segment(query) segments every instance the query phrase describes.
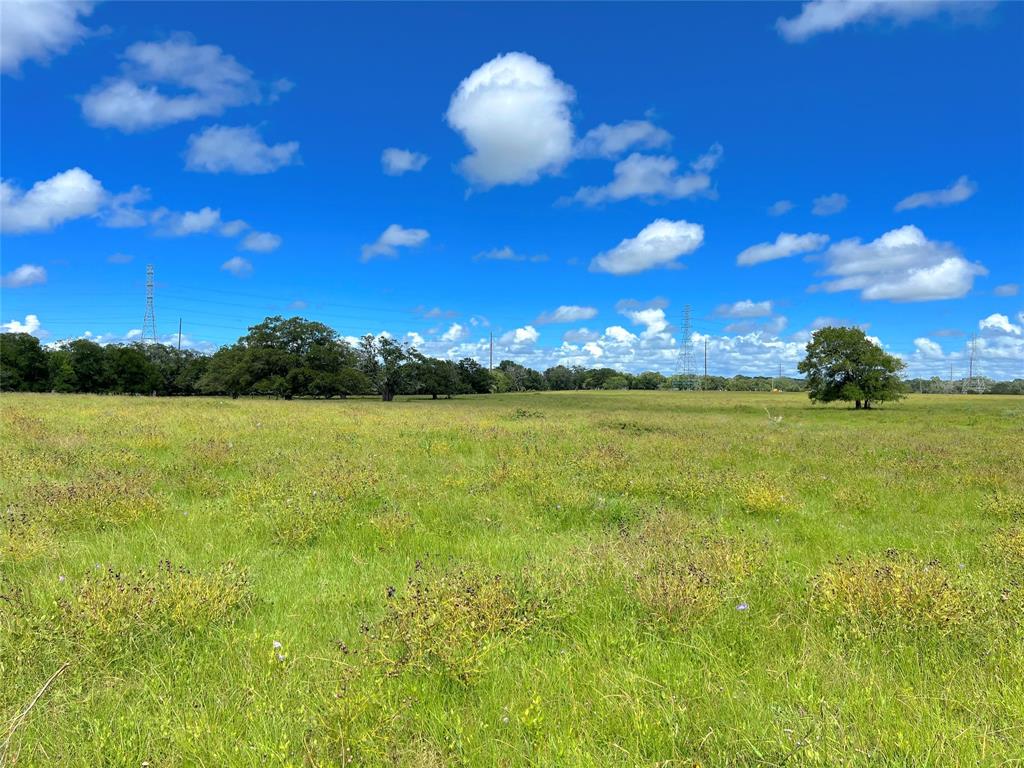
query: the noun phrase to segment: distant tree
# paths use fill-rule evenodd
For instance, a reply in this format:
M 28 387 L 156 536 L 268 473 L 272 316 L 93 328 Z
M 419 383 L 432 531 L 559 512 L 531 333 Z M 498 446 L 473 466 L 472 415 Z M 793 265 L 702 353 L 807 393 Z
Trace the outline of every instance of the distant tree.
M 247 366 L 247 353 L 245 349 L 235 345 L 219 349 L 210 359 L 205 371 L 197 383 L 199 391 L 209 394 L 225 394 L 235 398 L 247 393 L 252 383 Z
M 621 375 L 620 372 L 612 368 L 599 368 L 597 369 L 592 369 L 586 372 L 583 383 L 584 388 L 589 389 L 601 389 L 608 378 Z
M 69 393 L 78 391 L 74 368 L 71 363 L 71 352 L 67 349 L 62 347 L 50 351 L 48 355 L 49 383 L 51 391 L 61 393 Z
M 88 393 L 97 393 L 106 392 L 110 386 L 109 371 L 106 360 L 107 355 L 104 347 L 97 343 L 86 339 L 78 339 L 64 344 L 69 356 L 69 362 L 74 374 L 74 391 Z
M 46 354 L 36 337 L 25 333 L 2 333 L 0 337 L 0 391 L 46 391 L 49 381 L 49 371 Z
M 132 345 L 126 346 L 110 345 L 104 348 L 106 378 L 110 391 L 117 393 L 138 394 L 150 394 L 158 390 L 162 382 L 157 368 L 153 365 L 143 349 L 143 345 Z
M 509 377 L 504 370 L 497 368 L 490 372 L 492 387 L 491 391 L 495 393 L 506 393 L 512 391 Z
M 392 401 L 407 383 L 413 372 L 412 368 L 408 365 L 413 349 L 386 336 L 375 336 L 368 334 L 360 340 L 358 352 L 359 368 L 370 382 L 372 386 L 385 402 Z
M 457 363 L 462 384 L 468 393 L 485 394 L 491 392 L 492 383 L 491 372 L 481 364 L 471 358 L 464 358 Z
M 412 355 L 413 376 L 415 392 L 419 394 L 430 394 L 434 400 L 440 395 L 450 398 L 464 389 L 460 377 L 460 371 L 456 364 L 448 360 L 443 360 L 426 356 L 417 352 Z
M 619 390 L 629 388 L 629 378 L 621 373 L 616 375 L 605 378 L 601 386 L 602 389 L 609 390 Z
M 871 408 L 873 402 L 897 400 L 904 396 L 904 386 L 898 374 L 906 366 L 901 360 L 885 352 L 868 338 L 862 329 L 850 327 L 830 327 L 817 330 L 808 344 L 806 358 L 798 364 L 799 371 L 805 374 L 810 398 L 816 402 L 853 401 L 856 408 Z
M 577 383 L 573 370 L 563 365 L 558 365 L 544 370 L 544 378 L 548 389 L 557 391 L 568 390 L 572 390 L 577 388 Z
M 648 371 L 640 374 L 633 378 L 632 383 L 632 388 L 644 390 L 656 390 L 663 386 L 668 380 L 660 372 Z

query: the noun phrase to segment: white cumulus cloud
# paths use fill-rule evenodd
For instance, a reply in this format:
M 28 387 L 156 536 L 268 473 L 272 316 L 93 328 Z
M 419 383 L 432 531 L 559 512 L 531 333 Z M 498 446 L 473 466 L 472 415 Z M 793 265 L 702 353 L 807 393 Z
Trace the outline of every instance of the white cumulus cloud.
M 752 318 L 763 317 L 771 315 L 773 311 L 773 307 L 772 302 L 768 300 L 756 302 L 749 300 L 743 300 L 730 304 L 719 305 L 716 309 L 716 314 L 723 317 L 742 318 Z
M 271 252 L 277 249 L 282 243 L 282 238 L 275 234 L 267 232 L 251 232 L 244 237 L 239 247 L 243 250 L 264 253 Z
M 223 263 L 221 269 L 229 272 L 236 277 L 246 277 L 252 274 L 253 270 L 253 266 L 251 262 L 241 256 L 236 256 Z
M 0 278 L 0 286 L 7 288 L 14 288 L 25 287 L 46 282 L 47 276 L 45 268 L 41 266 L 29 264 L 25 264 L 18 267 Z
M 25 0 L 4 0 L 0 5 L 0 72 L 11 74 L 18 74 L 23 62 L 29 60 L 46 63 L 54 56 L 64 54 L 92 32 L 80 22 L 80 18 L 91 14 L 94 4 L 90 2 Z
M 954 205 L 965 201 L 974 195 L 977 190 L 977 185 L 966 176 L 961 176 L 948 188 L 917 193 L 910 195 L 899 202 L 895 207 L 896 211 L 910 210 L 921 207 L 936 207 Z
M 634 197 L 676 199 L 691 197 L 708 191 L 711 187 L 710 173 L 721 158 L 722 148 L 717 144 L 691 164 L 691 171 L 681 174 L 677 173 L 679 164 L 675 158 L 668 156 L 653 156 L 634 153 L 615 164 L 613 171 L 613 180 L 606 185 L 599 187 L 588 186 L 580 188 L 573 197 L 573 201 L 591 205 L 622 200 Z
M 383 150 L 381 158 L 382 167 L 385 174 L 395 176 L 401 175 L 407 172 L 417 172 L 423 169 L 429 159 L 427 155 L 417 152 L 392 147 Z
M 539 332 L 531 325 L 527 325 L 517 328 L 502 335 L 499 340 L 501 344 L 507 345 L 513 347 L 530 346 L 536 343 L 539 339 Z
M 1022 335 L 1022 326 L 1012 323 L 1007 315 L 999 313 L 994 313 L 979 321 L 979 329 L 983 331 L 994 331 L 1018 336 Z
M 13 320 L 3 324 L 0 326 L 5 332 L 14 333 L 18 333 L 37 334 L 41 328 L 41 324 L 37 315 L 33 314 L 29 314 L 25 316 L 24 322 Z
M 572 305 L 562 305 L 552 311 L 541 313 L 535 321 L 537 324 L 568 323 L 583 321 L 593 318 L 599 313 L 595 307 Z
M 636 237 L 624 239 L 612 250 L 600 254 L 591 261 L 590 270 L 596 272 L 605 272 L 616 275 L 634 274 L 650 269 L 675 265 L 678 258 L 693 252 L 702 245 L 704 237 L 703 226 L 682 220 L 676 221 L 657 219 L 642 230 Z
M 458 342 L 467 336 L 468 332 L 466 328 L 457 322 L 453 322 L 447 330 L 440 337 L 442 341 L 449 342 Z
M 81 99 L 82 112 L 89 123 L 99 127 L 113 127 L 127 133 L 150 129 L 178 122 L 219 115 L 229 108 L 261 101 L 260 87 L 250 71 L 217 46 L 197 44 L 189 35 L 179 33 L 162 42 L 139 42 L 128 47 L 122 56 L 122 72 L 95 87 Z
M 768 242 L 763 242 L 747 248 L 737 256 L 737 264 L 741 266 L 750 266 L 760 263 L 790 257 L 797 254 L 808 253 L 818 250 L 825 246 L 830 238 L 826 235 L 815 233 L 807 233 L 800 235 L 789 233 L 780 233 L 774 243 Z
M 772 216 L 780 216 L 786 214 L 794 208 L 794 204 L 789 200 L 784 199 L 774 202 L 768 209 L 768 214 Z
M 271 173 L 282 167 L 298 162 L 299 142 L 292 141 L 271 145 L 266 144 L 255 127 L 247 126 L 234 127 L 213 125 L 200 132 L 189 137 L 186 155 L 186 166 L 188 170 L 212 173 L 231 172 L 250 175 Z
M 397 256 L 398 248 L 413 248 L 421 245 L 429 238 L 429 232 L 424 229 L 408 229 L 396 224 L 392 224 L 382 233 L 374 243 L 363 245 L 362 250 L 361 261 L 366 262 L 376 257 L 388 257 L 393 258 Z
M 921 301 L 958 298 L 970 291 L 975 276 L 986 274 L 987 270 L 980 264 L 967 261 L 953 244 L 928 240 L 919 228 L 909 225 L 888 232 L 868 243 L 862 243 L 858 237 L 833 244 L 824 255 L 827 266 L 823 274 L 834 278 L 818 287 L 828 292 L 858 290 L 864 300 Z
M 636 147 L 643 149 L 656 149 L 668 145 L 672 139 L 671 133 L 645 120 L 630 120 L 614 125 L 602 124 L 588 131 L 577 143 L 576 154 L 581 157 L 595 157 L 612 158 L 620 155 L 628 149 Z
M 833 32 L 855 23 L 887 19 L 897 24 L 905 24 L 934 15 L 944 9 L 957 10 L 963 5 L 946 0 L 812 0 L 804 3 L 799 14 L 792 18 L 781 18 L 777 20 L 776 27 L 781 36 L 789 42 L 803 42 L 817 34 Z M 983 9 L 985 3 L 977 3 L 978 9 Z
M 451 99 L 446 116 L 449 125 L 461 135 L 472 152 L 458 164 L 461 171 L 471 183 L 484 189 L 503 184 L 532 184 L 542 175 L 560 171 L 573 155 L 575 133 L 569 108 L 576 95 L 570 86 L 558 80 L 550 67 L 525 53 L 515 52 L 501 55 L 482 65 L 461 82 Z
M 99 181 L 81 168 L 75 167 L 43 181 L 36 182 L 26 193 L 6 180 L 0 181 L 0 228 L 3 232 L 16 234 L 51 230 L 67 221 L 96 214 L 108 200 L 108 195 Z
M 837 214 L 846 208 L 848 204 L 848 200 L 847 196 L 840 193 L 833 193 L 828 195 L 820 196 L 813 201 L 812 214 L 819 216 L 825 216 Z

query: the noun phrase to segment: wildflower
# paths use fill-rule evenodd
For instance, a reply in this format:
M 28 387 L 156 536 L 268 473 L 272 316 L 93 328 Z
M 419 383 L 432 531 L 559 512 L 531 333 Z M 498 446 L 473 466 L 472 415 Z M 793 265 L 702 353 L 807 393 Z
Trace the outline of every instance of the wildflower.
M 272 645 L 274 650 L 278 650 L 282 648 L 282 644 L 280 641 L 274 640 Z
M 65 583 L 66 578 L 64 574 L 60 574 L 58 578 L 59 582 L 63 583 L 64 581 Z
M 745 602 L 741 602 L 736 608 L 736 610 L 741 611 L 745 611 L 749 609 L 749 605 Z

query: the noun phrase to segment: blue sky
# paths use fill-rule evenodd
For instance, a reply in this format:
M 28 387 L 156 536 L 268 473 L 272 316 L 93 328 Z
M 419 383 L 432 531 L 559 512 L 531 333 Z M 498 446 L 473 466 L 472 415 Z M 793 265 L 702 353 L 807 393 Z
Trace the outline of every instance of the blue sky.
M 997 377 L 1024 376 L 1024 78 L 1024 6 L 1017 3 L 805 3 L 644 4 L 2 3 L 2 303 L 0 320 L 8 330 L 26 329 L 48 342 L 87 334 L 108 342 L 139 338 L 144 310 L 145 264 L 155 265 L 157 332 L 174 337 L 182 317 L 186 344 L 207 350 L 232 341 L 267 314 L 299 314 L 329 323 L 347 337 L 386 330 L 437 356 L 486 358 L 489 334 L 495 337 L 495 360 L 510 357 L 540 368 L 560 362 L 674 372 L 684 305 L 691 304 L 696 345 L 708 340 L 710 372 L 760 374 L 794 370 L 810 331 L 828 321 L 862 325 L 917 375 L 963 375 L 967 343 L 976 332 L 980 372 Z

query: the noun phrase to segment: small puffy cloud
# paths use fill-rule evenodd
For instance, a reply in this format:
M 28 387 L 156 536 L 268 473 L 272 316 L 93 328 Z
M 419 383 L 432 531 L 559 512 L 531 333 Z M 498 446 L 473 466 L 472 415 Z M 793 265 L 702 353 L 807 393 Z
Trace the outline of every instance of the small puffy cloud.
M 0 181 L 0 231 L 13 234 L 48 231 L 69 220 L 95 215 L 108 200 L 108 195 L 99 181 L 81 168 L 75 167 L 43 181 L 36 182 L 26 193 L 6 180 Z
M 253 270 L 253 266 L 251 262 L 241 256 L 236 256 L 223 263 L 221 269 L 229 272 L 236 277 L 246 277 L 252 274 Z
M 175 237 L 182 237 L 197 234 L 208 233 L 223 226 L 220 210 L 206 206 L 199 210 L 180 213 L 171 212 L 161 208 L 154 214 L 154 219 L 161 223 L 157 233 L 164 236 Z
M 592 307 L 573 305 L 561 305 L 555 310 L 541 313 L 535 321 L 538 324 L 565 323 L 577 322 L 591 319 L 598 314 L 598 310 Z
M 579 344 L 596 341 L 601 335 L 599 332 L 590 330 L 582 326 L 581 328 L 567 331 L 563 334 L 563 341 L 572 344 Z
M 965 176 L 961 176 L 948 188 L 917 193 L 910 195 L 899 202 L 895 207 L 896 211 L 910 210 L 922 207 L 937 207 L 954 205 L 965 201 L 974 195 L 977 190 L 977 185 Z
M 944 8 L 959 11 L 962 6 L 971 4 L 954 3 L 949 0 L 930 0 L 919 2 L 904 0 L 812 0 L 804 3 L 799 14 L 791 19 L 781 18 L 776 21 L 776 29 L 784 39 L 792 43 L 803 42 L 818 34 L 836 31 L 852 24 L 886 19 L 901 25 L 937 14 Z M 985 10 L 985 3 L 978 3 L 979 10 Z
M 408 172 L 418 172 L 424 168 L 429 159 L 427 155 L 413 151 L 391 147 L 383 150 L 381 158 L 382 169 L 386 175 L 398 176 Z
M 856 238 L 844 240 L 831 246 L 824 256 L 827 266 L 824 273 L 834 279 L 819 286 L 828 292 L 858 290 L 864 300 L 919 301 L 959 298 L 970 290 L 975 276 L 988 273 L 982 265 L 967 261 L 953 244 L 930 241 L 918 227 L 908 225 L 888 232 L 866 244 Z
M 45 64 L 54 56 L 65 54 L 73 46 L 89 35 L 91 31 L 81 23 L 80 18 L 90 15 L 94 4 L 90 2 L 42 2 L 38 0 L 4 0 L 0 9 L 0 72 L 18 75 L 23 62 L 30 60 Z
M 275 250 L 282 244 L 282 238 L 275 234 L 267 232 L 257 232 L 253 231 L 245 236 L 239 246 L 243 250 L 252 252 L 267 253 Z
M 37 315 L 33 314 L 27 314 L 23 322 L 15 320 L 2 324 L 2 328 L 5 332 L 12 333 L 22 333 L 38 335 L 41 328 L 41 324 Z
M 691 197 L 708 191 L 711 187 L 710 171 L 714 169 L 722 154 L 722 147 L 717 144 L 691 164 L 691 171 L 683 174 L 678 174 L 678 160 L 669 156 L 653 156 L 634 153 L 614 165 L 612 182 L 600 187 L 581 187 L 571 200 L 591 205 L 623 200 L 634 197 L 676 199 Z
M 1018 336 L 1022 335 L 1022 326 L 1012 323 L 1007 315 L 998 313 L 994 313 L 979 321 L 979 329 L 983 331 L 988 331 L 1015 335 Z
M 548 256 L 542 254 L 532 255 L 521 254 L 507 245 L 501 248 L 496 248 L 476 254 L 473 258 L 476 261 L 483 261 L 488 260 L 499 261 L 526 262 L 539 263 L 548 261 Z
M 678 258 L 693 252 L 702 245 L 704 237 L 703 226 L 682 220 L 674 221 L 663 219 L 657 219 L 642 230 L 636 237 L 624 239 L 612 250 L 599 254 L 591 261 L 590 271 L 620 275 L 635 274 L 652 268 L 675 266 Z
M 671 133 L 645 120 L 631 120 L 614 125 L 602 124 L 588 131 L 577 143 L 576 154 L 581 157 L 594 157 L 613 158 L 632 148 L 655 149 L 667 146 L 672 140 Z
M 783 199 L 775 202 L 769 207 L 767 212 L 771 216 L 780 216 L 786 214 L 794 208 L 792 201 Z
M 517 328 L 502 335 L 499 340 L 501 344 L 514 347 L 525 346 L 529 346 L 535 344 L 539 338 L 539 332 L 531 325 L 526 325 L 520 328 Z
M 774 243 L 764 242 L 747 248 L 737 256 L 737 264 L 741 266 L 750 266 L 760 263 L 790 257 L 794 255 L 816 251 L 825 246 L 830 238 L 826 235 L 815 233 L 807 233 L 800 235 L 789 233 L 781 233 Z
M 118 253 L 113 254 L 107 258 L 108 263 L 115 264 L 126 264 L 132 262 L 135 256 L 118 252 Z
M 231 221 L 225 222 L 220 225 L 219 232 L 222 236 L 229 237 L 236 237 L 244 231 L 249 228 L 248 223 L 243 220 L 237 219 Z
M 376 257 L 387 257 L 392 258 L 397 257 L 397 248 L 411 248 L 419 247 L 429 238 L 429 232 L 424 229 L 408 229 L 396 224 L 392 224 L 384 231 L 374 243 L 363 245 L 362 250 L 361 261 L 366 262 Z
M 45 283 L 47 279 L 47 274 L 45 268 L 41 266 L 29 264 L 25 264 L 18 267 L 0 278 L 0 286 L 7 288 L 18 288 Z
M 452 323 L 448 329 L 440 337 L 442 341 L 454 343 L 460 341 L 468 335 L 468 331 L 465 327 L 458 323 Z
M 231 172 L 250 175 L 271 173 L 285 166 L 298 162 L 299 143 L 295 141 L 285 142 L 273 145 L 266 144 L 255 127 L 247 126 L 233 127 L 213 125 L 200 132 L 189 137 L 186 153 L 186 169 L 193 171 L 212 173 Z
M 838 193 L 834 193 L 816 198 L 813 203 L 812 214 L 819 216 L 825 216 L 837 214 L 845 209 L 848 204 L 848 199 L 845 195 Z
M 187 34 L 177 34 L 162 42 L 140 42 L 129 46 L 123 54 L 122 72 L 94 88 L 81 99 L 82 111 L 87 121 L 96 127 L 113 127 L 127 133 L 150 129 L 178 122 L 221 115 L 227 108 L 255 103 L 261 100 L 260 88 L 250 71 L 215 45 L 199 45 Z
M 772 314 L 773 310 L 772 302 L 768 300 L 756 302 L 749 300 L 742 300 L 731 304 L 726 304 L 718 306 L 715 311 L 716 314 L 723 317 L 742 318 L 755 318 L 768 316 Z
M 550 67 L 525 53 L 515 52 L 497 56 L 477 69 L 461 82 L 451 99 L 446 115 L 447 123 L 462 136 L 472 153 L 459 162 L 459 169 L 471 183 L 484 189 L 503 184 L 531 184 L 543 175 L 560 171 L 573 155 L 575 133 L 569 108 L 576 96 L 570 86 L 558 80 Z
M 1010 297 L 1017 296 L 1020 291 L 1020 285 L 1015 283 L 1008 283 L 996 286 L 993 291 L 994 295 L 1002 297 Z

